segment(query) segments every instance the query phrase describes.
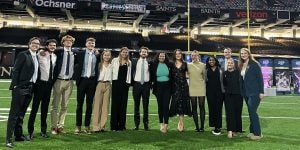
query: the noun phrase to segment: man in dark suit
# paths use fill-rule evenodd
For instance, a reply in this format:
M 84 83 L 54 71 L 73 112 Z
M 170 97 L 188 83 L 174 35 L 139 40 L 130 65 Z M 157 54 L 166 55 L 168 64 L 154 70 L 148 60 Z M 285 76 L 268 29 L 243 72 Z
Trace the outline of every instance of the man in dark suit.
M 61 43 L 63 45 L 63 49 L 59 49 L 55 51 L 57 58 L 53 74 L 53 79 L 54 83 L 53 88 L 53 98 L 51 106 L 51 126 L 52 128 L 51 133 L 55 135 L 58 133 L 66 133 L 64 130 L 64 123 L 67 111 L 67 108 L 70 97 L 72 93 L 73 86 L 73 82 L 72 80 L 73 78 L 75 53 L 72 50 L 72 46 L 76 39 L 69 35 L 67 35 L 62 38 Z M 60 111 L 58 110 L 58 106 L 61 106 Z
M 32 139 L 33 137 L 34 125 L 36 117 L 36 115 L 38 111 L 40 103 L 41 103 L 41 131 L 40 133 L 41 137 L 46 138 L 48 137 L 47 132 L 47 120 L 48 108 L 50 100 L 53 83 L 53 70 L 55 66 L 56 58 L 56 54 L 55 56 L 54 52 L 56 49 L 57 41 L 54 39 L 50 39 L 46 41 L 46 46 L 47 50 L 43 52 L 45 53 L 44 57 L 41 53 L 38 54 L 39 68 L 39 74 L 38 79 L 35 85 L 34 84 L 34 89 L 33 91 L 34 95 L 32 105 L 32 109 L 30 113 L 28 124 L 28 128 L 29 138 Z
M 10 90 L 12 90 L 12 98 L 8 121 L 7 125 L 6 146 L 12 148 L 14 147 L 12 140 L 13 133 L 15 137 L 15 141 L 25 141 L 29 139 L 23 135 L 22 124 L 23 126 L 23 119 L 25 115 L 28 106 L 32 97 L 32 88 L 37 79 L 38 73 L 38 61 L 36 55 L 36 53 L 40 46 L 40 38 L 34 37 L 29 40 L 28 46 L 30 48 L 26 51 L 19 53 L 15 62 L 13 71 L 12 72 L 12 79 L 10 87 Z
M 133 60 L 132 63 L 133 90 L 134 106 L 134 114 L 135 130 L 139 130 L 140 118 L 140 109 L 139 111 L 141 98 L 142 96 L 143 108 L 143 112 L 144 110 L 143 116 L 144 130 L 149 130 L 148 108 L 149 104 L 150 88 L 151 87 L 150 82 L 151 84 L 150 75 L 150 64 L 146 59 L 148 55 L 148 50 L 150 50 L 146 47 L 141 47 L 140 50 L 140 58 L 137 60 Z
M 88 134 L 91 134 L 90 124 L 92 111 L 93 100 L 95 92 L 97 80 L 98 67 L 97 66 L 99 59 L 97 59 L 95 51 L 95 44 L 96 40 L 93 38 L 87 38 L 86 41 L 86 49 L 83 51 L 78 52 L 75 59 L 75 66 L 74 79 L 76 80 L 77 92 L 77 100 L 76 117 L 76 121 L 75 134 L 79 134 L 81 132 L 82 118 L 82 109 L 84 102 L 84 98 L 86 95 L 86 104 L 85 123 L 85 127 L 84 132 Z

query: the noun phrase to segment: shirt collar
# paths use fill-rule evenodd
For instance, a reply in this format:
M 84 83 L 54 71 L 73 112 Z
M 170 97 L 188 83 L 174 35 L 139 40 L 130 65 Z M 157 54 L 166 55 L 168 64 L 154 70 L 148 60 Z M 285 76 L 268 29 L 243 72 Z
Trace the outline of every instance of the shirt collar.
M 29 53 L 30 52 L 32 56 L 36 56 L 37 54 L 37 53 L 32 51 L 32 50 L 29 49 Z
M 64 48 L 65 51 L 69 51 L 70 53 L 71 49 L 72 48 L 68 48 L 64 47 Z
M 93 54 L 95 52 L 88 50 L 90 49 L 86 49 L 86 54 Z

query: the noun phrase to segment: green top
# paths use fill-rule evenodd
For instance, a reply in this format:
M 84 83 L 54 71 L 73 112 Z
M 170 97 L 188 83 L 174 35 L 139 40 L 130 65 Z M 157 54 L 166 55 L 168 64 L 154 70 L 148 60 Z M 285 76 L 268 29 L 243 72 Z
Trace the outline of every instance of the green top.
M 159 63 L 157 69 L 156 76 L 157 74 L 157 80 L 158 82 L 162 82 L 169 81 L 169 70 L 166 64 L 164 63 Z

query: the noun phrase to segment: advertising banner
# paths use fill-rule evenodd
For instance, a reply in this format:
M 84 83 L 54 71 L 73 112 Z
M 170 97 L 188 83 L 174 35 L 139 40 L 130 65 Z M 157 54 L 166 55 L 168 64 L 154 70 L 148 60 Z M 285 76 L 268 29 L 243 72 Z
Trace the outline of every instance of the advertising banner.
M 277 12 L 273 11 L 263 10 L 250 10 L 250 14 L 249 14 L 251 19 L 266 19 L 277 18 Z M 239 10 L 231 9 L 233 10 L 229 10 L 229 18 L 247 18 L 247 11 L 245 10 Z
M 273 60 L 271 59 L 266 59 L 263 58 L 259 59 L 259 64 L 260 62 L 263 77 L 264 83 L 264 88 L 271 88 L 273 84 Z
M 146 5 L 130 4 L 122 4 L 106 3 L 102 2 L 101 5 L 101 10 L 110 11 L 124 12 L 128 12 L 145 13 L 146 11 Z
M 291 91 L 290 82 L 291 84 L 291 76 L 289 70 L 289 63 L 288 59 L 274 59 L 274 65 L 275 69 L 274 71 L 276 82 L 276 89 L 277 93 L 290 93 Z
M 292 62 L 292 74 L 294 89 L 294 93 L 296 94 L 300 94 L 300 59 L 294 59 L 290 62 Z
M 76 9 L 78 4 L 78 0 L 70 0 L 72 1 L 68 0 L 30 0 L 31 5 L 34 7 L 40 7 L 53 8 L 70 9 Z

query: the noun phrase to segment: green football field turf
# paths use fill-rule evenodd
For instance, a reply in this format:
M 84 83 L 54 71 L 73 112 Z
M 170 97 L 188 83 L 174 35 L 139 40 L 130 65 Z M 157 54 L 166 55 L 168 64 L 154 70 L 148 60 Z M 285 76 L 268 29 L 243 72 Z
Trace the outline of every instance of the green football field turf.
M 246 138 L 248 132 L 249 120 L 245 103 L 243 111 L 243 128 L 245 131 L 241 137 L 236 137 L 232 139 L 227 139 L 225 118 L 223 117 L 223 132 L 221 136 L 215 136 L 211 134 L 211 130 L 208 126 L 208 118 L 206 115 L 205 128 L 205 133 L 198 133 L 194 132 L 194 124 L 191 117 L 185 117 L 184 122 L 184 127 L 185 131 L 181 133 L 177 131 L 178 117 L 170 118 L 169 125 L 169 132 L 165 134 L 160 133 L 157 111 L 157 105 L 155 97 L 151 94 L 149 107 L 150 119 L 150 131 L 141 130 L 137 131 L 130 130 L 134 127 L 133 118 L 133 102 L 131 90 L 130 89 L 127 113 L 127 130 L 122 132 L 107 132 L 89 135 L 84 134 L 78 135 L 73 134 L 75 126 L 76 92 L 75 87 L 68 108 L 68 114 L 65 123 L 65 128 L 68 133 L 64 135 L 52 135 L 48 132 L 51 137 L 47 139 L 43 139 L 39 137 L 40 126 L 39 115 L 37 117 L 35 127 L 34 141 L 26 142 L 15 142 L 16 146 L 15 149 L 28 149 L 32 150 L 37 149 L 54 149 L 58 150 L 65 149 L 76 150 L 101 149 L 121 150 L 126 149 L 130 150 L 135 149 L 143 149 L 147 150 L 158 149 L 179 149 L 184 150 L 189 149 L 193 150 L 200 149 L 254 149 L 252 150 L 270 149 L 274 150 L 279 149 L 300 149 L 300 97 L 298 96 L 287 96 L 265 97 L 259 108 L 259 113 L 261 117 L 261 124 L 264 137 L 261 141 L 252 141 Z M 4 118 L 8 116 L 8 108 L 10 107 L 11 93 L 8 89 L 9 83 L 0 81 L 0 149 L 6 149 L 4 146 L 5 140 L 7 120 Z M 27 133 L 27 126 L 28 114 L 26 114 L 23 127 L 25 135 Z M 48 114 L 48 129 L 50 122 L 50 118 Z M 109 120 L 107 124 L 107 129 L 109 129 Z M 207 107 L 205 112 L 208 112 Z M 142 105 L 141 110 L 142 113 Z

